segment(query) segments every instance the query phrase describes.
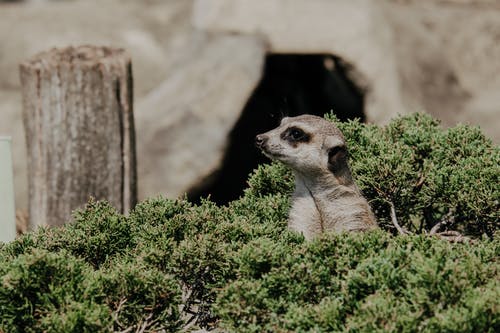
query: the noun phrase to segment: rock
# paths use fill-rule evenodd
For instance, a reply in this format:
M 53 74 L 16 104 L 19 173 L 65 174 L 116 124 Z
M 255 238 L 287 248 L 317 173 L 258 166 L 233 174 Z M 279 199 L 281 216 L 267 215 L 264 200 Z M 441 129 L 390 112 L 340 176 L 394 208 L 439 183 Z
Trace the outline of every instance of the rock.
M 169 5 L 162 5 L 161 2 L 149 1 L 148 6 L 132 1 L 109 0 L 105 1 L 90 0 L 86 1 L 49 2 L 41 4 L 2 4 L 0 11 L 0 42 L 2 46 L 0 50 L 0 88 L 19 88 L 18 64 L 23 60 L 39 52 L 55 47 L 74 46 L 84 44 L 105 45 L 125 48 L 132 55 L 134 70 L 136 95 L 140 96 L 154 88 L 163 80 L 173 59 L 169 53 L 169 44 L 173 42 L 178 43 L 172 47 L 176 48 L 183 43 L 188 43 L 187 39 L 189 28 L 190 1 L 169 1 Z M 165 40 L 165 36 L 177 35 L 177 38 Z M 179 15 L 186 18 L 182 21 L 175 17 Z
M 387 8 L 389 21 L 393 27 L 394 45 L 394 50 L 396 54 L 397 64 L 401 85 L 401 90 L 407 109 L 414 111 L 426 111 L 437 117 L 443 118 L 445 112 L 451 111 L 458 114 L 470 98 L 470 94 L 460 82 L 456 72 L 449 60 L 440 37 L 436 31 L 434 23 L 440 17 L 433 12 L 411 6 L 394 6 Z
M 426 111 L 441 119 L 448 126 L 464 121 L 479 125 L 496 141 L 500 141 L 500 118 L 495 116 L 500 104 L 500 94 L 495 98 L 488 91 L 500 91 L 500 62 L 496 61 L 500 55 L 499 37 L 500 25 L 500 4 L 494 0 L 390 0 L 377 2 L 368 0 L 350 0 L 330 1 L 326 0 L 298 1 L 277 0 L 264 4 L 242 0 L 196 0 L 193 15 L 193 26 L 213 33 L 234 32 L 260 35 L 268 41 L 271 53 L 327 53 L 339 56 L 353 67 L 356 73 L 353 81 L 366 90 L 366 114 L 368 121 L 379 123 L 385 122 L 396 114 L 417 111 Z M 480 101 L 486 96 L 488 105 Z
M 193 18 L 193 26 L 214 33 L 230 32 L 259 35 L 267 40 L 271 53 L 297 53 L 332 54 L 340 57 L 351 65 L 356 71 L 357 84 L 366 90 L 366 115 L 368 120 L 377 123 L 384 123 L 397 114 L 406 112 L 401 99 L 395 55 L 393 51 L 391 28 L 377 2 L 369 0 L 336 0 L 295 1 L 283 0 L 268 1 L 264 4 L 245 0 L 197 0 L 194 7 Z
M 227 142 L 228 134 L 238 119 L 244 105 L 260 79 L 265 53 L 265 45 L 259 37 L 221 34 L 213 37 L 199 36 L 199 41 L 191 52 L 191 57 L 170 73 L 167 80 L 138 104 L 138 112 L 136 117 L 137 141 L 139 176 L 139 196 L 144 198 L 152 195 L 165 194 L 171 197 L 177 197 L 215 171 L 220 165 Z
M 398 66 L 405 103 L 408 109 L 418 111 L 423 110 L 442 120 L 444 125 L 451 126 L 461 122 L 478 125 L 496 142 L 500 142 L 500 117 L 498 117 L 500 106 L 500 64 L 499 60 L 500 54 L 500 3 L 486 0 L 452 0 L 428 1 L 408 1 L 410 5 L 393 5 L 387 7 L 387 15 L 393 27 Z

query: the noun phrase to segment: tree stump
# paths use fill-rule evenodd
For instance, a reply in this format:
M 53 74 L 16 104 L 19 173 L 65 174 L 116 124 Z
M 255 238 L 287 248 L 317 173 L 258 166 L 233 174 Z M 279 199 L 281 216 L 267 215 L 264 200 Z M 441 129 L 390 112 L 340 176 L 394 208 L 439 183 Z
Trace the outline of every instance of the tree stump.
M 29 215 L 31 228 L 42 225 L 61 225 L 70 220 L 72 210 L 82 206 L 92 197 L 107 200 L 122 212 L 126 212 L 135 205 L 137 199 L 135 137 L 134 132 L 131 60 L 124 50 L 104 47 L 81 46 L 52 50 L 38 54 L 20 65 L 23 102 L 23 119 L 27 143 L 29 187 Z

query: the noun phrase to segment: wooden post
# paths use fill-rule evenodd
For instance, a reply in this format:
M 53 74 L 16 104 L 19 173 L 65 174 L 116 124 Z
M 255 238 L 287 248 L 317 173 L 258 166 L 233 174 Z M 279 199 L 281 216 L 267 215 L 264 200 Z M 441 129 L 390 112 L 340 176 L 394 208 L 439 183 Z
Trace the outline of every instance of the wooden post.
M 123 213 L 134 206 L 137 200 L 135 143 L 132 98 L 132 75 L 130 58 L 124 50 L 104 47 L 81 46 L 52 50 L 38 54 L 20 65 L 23 101 L 23 118 L 27 141 L 29 189 L 29 215 L 31 228 L 42 225 L 61 225 L 70 220 L 71 211 L 85 204 L 90 197 L 107 200 Z

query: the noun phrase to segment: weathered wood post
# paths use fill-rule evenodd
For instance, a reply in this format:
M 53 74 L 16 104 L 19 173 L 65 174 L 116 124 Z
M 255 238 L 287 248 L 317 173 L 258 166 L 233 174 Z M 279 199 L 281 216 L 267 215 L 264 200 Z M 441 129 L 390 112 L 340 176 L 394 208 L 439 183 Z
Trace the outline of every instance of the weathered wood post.
M 131 60 L 124 50 L 105 47 L 82 46 L 51 50 L 38 54 L 20 65 L 23 101 L 23 118 L 27 141 L 29 189 L 29 212 L 31 229 L 41 225 L 61 225 L 70 220 L 71 211 L 85 204 L 90 196 L 107 200 L 122 212 L 128 211 L 136 202 L 136 160 L 133 113 Z

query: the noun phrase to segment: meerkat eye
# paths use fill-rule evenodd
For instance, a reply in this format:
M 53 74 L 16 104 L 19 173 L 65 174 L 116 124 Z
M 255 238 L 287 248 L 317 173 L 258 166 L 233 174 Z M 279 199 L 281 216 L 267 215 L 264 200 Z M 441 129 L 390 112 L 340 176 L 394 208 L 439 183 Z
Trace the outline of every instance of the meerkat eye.
M 295 146 L 297 143 L 302 142 L 308 142 L 310 139 L 310 135 L 305 132 L 301 129 L 297 127 L 291 127 L 287 129 L 281 134 L 281 139 L 282 139 L 289 142 L 290 143 Z
M 307 141 L 308 139 L 308 135 L 301 129 L 296 127 L 292 127 L 288 129 L 288 136 L 291 140 L 296 141 Z
M 296 128 L 292 128 L 290 131 L 290 137 L 294 139 L 295 140 L 299 140 L 306 134 L 301 130 Z

